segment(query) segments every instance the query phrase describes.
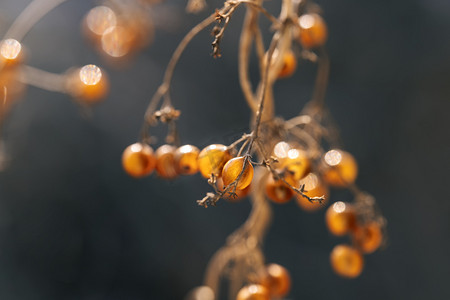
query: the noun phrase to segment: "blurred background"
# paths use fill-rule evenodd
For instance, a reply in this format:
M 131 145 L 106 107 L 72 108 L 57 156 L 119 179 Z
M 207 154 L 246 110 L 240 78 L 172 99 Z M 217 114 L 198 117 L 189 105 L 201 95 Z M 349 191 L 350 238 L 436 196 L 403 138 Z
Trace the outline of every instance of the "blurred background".
M 70 67 L 93 63 L 106 68 L 112 84 L 109 98 L 87 113 L 67 96 L 30 87 L 26 95 L 14 108 L 6 121 L 3 135 L 10 159 L 8 167 L 0 173 L 0 299 L 182 299 L 191 288 L 201 285 L 206 264 L 215 251 L 224 244 L 225 238 L 247 218 L 250 206 L 247 200 L 234 204 L 222 200 L 217 207 L 205 209 L 197 206 L 195 200 L 202 198 L 209 188 L 199 174 L 166 182 L 155 175 L 138 180 L 128 177 L 122 169 L 120 160 L 123 149 L 137 140 L 145 109 L 151 96 L 161 82 L 164 70 L 172 52 L 187 30 L 220 5 L 220 1 L 210 1 L 207 11 L 197 15 L 184 15 L 185 1 L 165 1 L 154 7 L 155 37 L 153 44 L 124 69 L 115 69 L 102 60 L 81 34 L 80 21 L 95 1 L 69 1 L 51 12 L 33 28 L 23 41 L 28 53 L 27 64 L 60 74 Z M 325 228 L 323 211 L 311 214 L 302 211 L 293 201 L 285 205 L 273 205 L 274 215 L 264 248 L 267 260 L 288 267 L 294 284 L 289 299 L 450 299 L 450 198 L 448 194 L 450 139 L 450 2 L 439 0 L 361 1 L 353 0 L 319 0 L 331 34 L 327 44 L 331 60 L 331 71 L 327 102 L 340 129 L 345 147 L 359 161 L 360 173 L 357 183 L 375 196 L 388 221 L 389 243 L 387 249 L 365 256 L 365 269 L 359 278 L 352 280 L 340 279 L 329 267 L 329 254 L 334 245 L 348 240 L 331 236 Z M 237 74 L 237 43 L 244 13 L 243 8 L 235 14 L 223 40 L 222 59 L 210 57 L 212 39 L 207 30 L 198 36 L 184 54 L 174 77 L 172 99 L 182 115 L 179 120 L 182 142 L 196 145 L 200 148 L 212 143 L 229 143 L 248 129 L 249 113 L 239 88 Z M 293 117 L 310 97 L 315 68 L 311 63 L 301 62 L 294 76 L 276 84 L 277 113 L 286 118 Z M 4 34 L 8 27 L 29 2 L 24 0 L 2 0 L 0 4 L 0 33 Z M 331 201 L 351 199 L 346 192 L 332 192 Z M 276 14 L 278 1 L 267 1 L 267 8 Z M 165 130 L 159 128 L 155 133 L 161 145 Z

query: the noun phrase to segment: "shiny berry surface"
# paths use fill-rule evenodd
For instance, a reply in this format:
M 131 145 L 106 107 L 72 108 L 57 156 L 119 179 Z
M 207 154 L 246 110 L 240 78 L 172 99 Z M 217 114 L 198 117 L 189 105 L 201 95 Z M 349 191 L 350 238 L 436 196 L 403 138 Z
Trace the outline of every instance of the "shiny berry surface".
M 330 255 L 330 260 L 331 266 L 335 273 L 343 277 L 349 278 L 353 278 L 357 277 L 361 274 L 364 265 L 364 261 L 363 257 L 359 251 L 354 248 L 347 245 L 336 245 Z
M 175 152 L 174 157 L 175 161 L 175 165 L 179 174 L 186 175 L 190 175 L 194 174 L 198 172 L 198 161 L 197 161 L 199 153 L 199 149 L 197 147 L 190 145 L 185 145 L 178 148 Z
M 287 184 L 280 180 L 275 180 L 272 175 L 269 175 L 266 182 L 265 187 L 265 191 L 268 198 L 274 202 L 280 204 L 288 202 L 293 196 L 294 192 Z
M 380 227 L 376 222 L 372 222 L 361 226 L 357 226 L 354 232 L 354 238 L 357 245 L 361 250 L 362 252 L 367 253 L 371 253 L 379 248 L 381 244 L 383 239 L 383 235 Z
M 297 59 L 293 51 L 289 50 L 288 50 L 283 57 L 282 67 L 278 75 L 278 78 L 284 78 L 289 77 L 293 75 L 297 67 Z
M 199 169 L 203 177 L 208 178 L 213 174 L 217 177 L 220 177 L 222 173 L 222 170 L 227 161 L 231 159 L 232 157 L 228 150 L 226 146 L 219 144 L 212 144 L 203 149 L 199 154 L 198 159 L 198 163 Z
M 239 291 L 237 295 L 236 300 L 270 300 L 270 294 L 267 288 L 261 285 L 256 284 L 252 284 L 252 285 L 245 286 Z
M 253 167 L 248 158 L 242 157 L 238 157 L 231 159 L 224 165 L 222 173 L 222 179 L 225 186 L 230 184 L 237 180 L 236 189 L 242 190 L 249 186 L 253 178 L 254 171 Z
M 136 143 L 127 147 L 124 151 L 122 155 L 122 164 L 124 169 L 129 175 L 137 178 L 146 176 L 152 173 L 154 169 L 156 164 L 156 159 L 153 150 L 149 145 L 141 143 Z
M 106 75 L 104 71 L 95 65 L 90 64 L 83 67 L 71 74 L 68 80 L 67 84 L 67 88 L 71 95 L 83 101 L 84 103 L 91 104 L 97 103 L 105 98 L 109 90 L 109 83 Z
M 0 42 L 0 64 L 2 64 L 2 68 L 3 70 L 3 65 L 10 66 L 16 65 L 22 61 L 23 61 L 23 57 L 22 44 L 18 41 L 14 39 L 6 39 L 1 41 Z
M 290 275 L 286 268 L 280 265 L 276 264 L 269 264 L 266 268 L 265 273 L 261 281 L 261 285 L 265 286 L 273 297 L 280 298 L 285 296 L 289 293 L 291 285 L 291 280 Z
M 156 151 L 156 170 L 159 176 L 165 179 L 173 179 L 178 175 L 177 170 L 175 164 L 175 153 L 176 147 L 169 145 L 161 145 Z
M 286 157 L 283 162 L 281 166 L 284 171 L 293 177 L 293 179 L 297 181 L 303 178 L 309 173 L 310 169 L 310 164 L 309 160 L 305 151 L 298 149 L 293 148 L 289 150 Z
M 355 212 L 352 205 L 344 202 L 339 201 L 336 202 L 327 209 L 325 217 L 327 227 L 329 231 L 333 234 L 337 236 L 341 236 L 347 233 L 355 228 L 356 224 L 356 217 Z
M 280 141 L 282 142 L 279 142 L 274 146 L 272 154 L 273 157 L 276 158 L 277 162 L 274 163 L 274 167 L 278 168 L 283 164 L 284 160 L 288 157 L 288 153 L 292 148 L 290 144 L 284 141 Z
M 248 196 L 251 190 L 251 186 L 253 186 L 251 184 L 245 188 L 240 190 L 236 188 L 235 195 L 231 195 L 230 193 L 226 193 L 223 197 L 225 199 L 230 201 L 231 202 L 237 202 Z M 224 186 L 222 178 L 218 178 L 216 183 L 219 190 L 219 191 L 223 191 L 224 190 Z M 232 190 L 229 191 L 232 192 Z
M 355 159 L 350 153 L 338 149 L 334 149 L 327 152 L 324 156 L 322 160 L 324 167 L 322 172 L 323 178 L 329 185 L 336 187 L 346 187 L 354 183 L 357 177 L 358 171 L 358 166 Z
M 317 14 L 306 14 L 299 17 L 299 28 L 300 26 L 299 35 L 299 40 L 303 47 L 307 49 L 319 47 L 324 45 L 326 41 L 328 36 L 328 32 L 327 27 L 325 22 L 321 16 Z
M 310 173 L 300 181 L 300 184 L 305 186 L 304 194 L 310 197 L 320 197 L 324 196 L 325 198 L 322 203 L 316 202 L 311 202 L 306 198 L 296 193 L 296 197 L 297 203 L 302 209 L 309 212 L 313 212 L 318 210 L 324 208 L 329 200 L 329 191 L 326 185 L 322 182 L 321 178 L 314 173 Z

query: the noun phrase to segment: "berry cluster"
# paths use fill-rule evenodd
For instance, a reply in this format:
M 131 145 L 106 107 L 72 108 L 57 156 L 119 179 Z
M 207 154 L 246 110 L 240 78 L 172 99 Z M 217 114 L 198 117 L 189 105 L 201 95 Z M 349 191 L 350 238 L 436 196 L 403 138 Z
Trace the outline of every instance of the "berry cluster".
M 363 269 L 364 260 L 362 254 L 372 253 L 380 247 L 383 241 L 382 222 L 376 219 L 366 220 L 360 215 L 356 205 L 339 201 L 330 206 L 326 213 L 326 223 L 327 227 L 331 233 L 337 236 L 342 236 L 348 234 L 352 237 L 353 246 L 343 245 L 345 244 L 337 245 L 332 251 L 330 257 L 331 266 L 338 275 L 349 278 L 353 278 L 359 276 Z
M 350 233 L 354 242 L 354 247 L 339 245 L 331 253 L 331 264 L 337 274 L 346 277 L 356 277 L 361 273 L 363 262 L 361 254 L 375 251 L 383 241 L 384 220 L 369 195 L 359 190 L 355 183 L 358 172 L 356 160 L 340 146 L 338 134 L 324 103 L 329 63 L 324 47 L 327 37 L 327 27 L 316 6 L 309 2 L 292 3 L 288 0 L 283 0 L 280 18 L 275 18 L 262 7 L 261 1 L 237 1 L 225 1 L 224 6 L 192 29 L 180 43 L 169 63 L 162 83 L 153 97 L 146 112 L 141 141 L 126 148 L 122 157 L 123 167 L 130 176 L 139 177 L 149 175 L 155 170 L 161 178 L 172 179 L 179 175 L 190 175 L 199 171 L 214 189 L 197 203 L 205 207 L 213 206 L 222 198 L 237 200 L 251 194 L 252 211 L 247 221 L 229 237 L 225 246 L 218 250 L 209 263 L 204 286 L 193 291 L 189 299 L 204 299 L 197 294 L 209 289 L 210 298 L 214 300 L 220 287 L 220 278 L 229 273 L 230 295 L 236 295 L 236 300 L 265 299 L 278 299 L 287 295 L 290 287 L 290 277 L 286 269 L 278 265 L 265 265 L 261 247 L 270 216 L 270 207 L 267 200 L 279 204 L 287 203 L 294 197 L 301 208 L 309 212 L 318 210 L 326 205 L 329 200 L 329 188 L 347 188 L 355 195 L 355 205 L 345 205 L 352 214 L 339 212 L 333 209 L 340 207 L 342 202 L 334 203 L 325 215 L 331 232 L 338 235 Z M 176 146 L 179 139 L 176 130 L 176 122 L 180 113 L 173 107 L 170 95 L 170 87 L 174 69 L 184 50 L 195 35 L 214 22 L 212 48 L 214 57 L 221 57 L 220 45 L 226 28 L 235 10 L 243 3 L 247 8 L 247 20 L 244 24 L 241 37 L 239 74 L 241 87 L 246 100 L 253 112 L 252 130 L 229 145 L 213 144 L 201 150 L 192 145 Z M 295 73 L 298 58 L 318 64 L 318 72 L 312 99 L 305 106 L 298 116 L 288 120 L 274 117 L 273 84 L 280 79 L 290 77 Z M 260 65 L 260 82 L 256 92 L 252 89 L 247 68 L 251 42 L 255 43 L 255 49 Z M 275 31 L 270 46 L 266 51 L 259 34 L 256 18 L 258 14 L 265 15 L 273 24 Z M 166 145 L 161 146 L 154 152 L 150 145 L 149 129 L 161 122 L 167 124 L 169 128 Z M 164 99 L 158 111 L 158 104 Z
M 229 237 L 225 246 L 218 250 L 209 263 L 204 283 L 210 290 L 208 299 L 215 299 L 220 289 L 219 281 L 227 275 L 230 282 L 230 295 L 238 300 L 260 299 L 265 300 L 282 298 L 288 294 L 291 282 L 290 275 L 285 268 L 276 264 L 266 265 L 261 248 L 271 213 L 269 201 L 279 204 L 287 203 L 294 197 L 301 208 L 307 211 L 315 211 L 325 206 L 329 200 L 329 188 L 348 188 L 354 195 L 353 203 L 335 202 L 326 211 L 326 224 L 331 233 L 338 236 L 349 235 L 353 245 L 338 245 L 331 252 L 330 259 L 333 270 L 339 275 L 350 278 L 357 277 L 363 270 L 363 255 L 379 249 L 386 238 L 385 221 L 377 207 L 373 197 L 359 189 L 355 184 L 358 172 L 357 163 L 351 154 L 341 149 L 337 132 L 324 103 L 329 67 L 329 62 L 324 48 L 328 32 L 319 7 L 311 1 L 282 0 L 279 18 L 275 17 L 263 7 L 263 0 L 226 0 L 224 5 L 192 29 L 181 42 L 170 60 L 162 83 L 151 100 L 145 115 L 141 139 L 124 150 L 122 157 L 123 168 L 131 176 L 137 178 L 148 176 L 154 171 L 163 179 L 173 179 L 180 175 L 191 175 L 199 172 L 214 189 L 197 203 L 205 207 L 214 205 L 222 198 L 232 201 L 251 195 L 252 211 L 247 221 Z M 220 45 L 232 16 L 241 5 L 247 9 L 239 46 L 239 81 L 245 98 L 252 112 L 252 130 L 230 145 L 212 144 L 201 150 L 192 145 L 179 146 L 176 122 L 181 113 L 172 106 L 170 89 L 173 72 L 185 48 L 199 32 L 213 24 L 212 56 L 221 57 Z M 109 85 L 105 71 L 94 65 L 88 65 L 60 74 L 53 74 L 24 65 L 25 57 L 21 41 L 31 26 L 11 26 L 17 32 L 8 32 L 0 44 L 0 123 L 13 100 L 20 96 L 27 84 L 68 94 L 85 104 L 96 103 L 107 95 Z M 147 15 L 149 7 L 159 0 L 110 0 L 88 11 L 83 22 L 83 31 L 86 37 L 106 59 L 115 63 L 128 59 L 150 43 L 154 34 L 154 27 Z M 317 63 L 317 76 L 312 97 L 297 117 L 289 120 L 274 117 L 274 102 L 273 87 L 276 81 L 294 75 L 299 59 Z M 153 151 L 149 129 L 161 122 L 168 125 L 169 129 L 165 144 Z M 253 89 L 248 71 L 250 54 L 253 48 L 258 59 L 260 74 L 258 87 Z M 259 15 L 265 16 L 272 24 L 273 33 L 270 44 L 266 50 L 258 20 Z M 189 0 L 189 10 L 196 11 L 204 6 L 204 0 Z M 193 293 L 192 300 L 206 299 Z M 47 7 L 48 11 L 57 6 L 57 2 Z M 29 24 L 33 24 L 44 15 L 34 18 Z

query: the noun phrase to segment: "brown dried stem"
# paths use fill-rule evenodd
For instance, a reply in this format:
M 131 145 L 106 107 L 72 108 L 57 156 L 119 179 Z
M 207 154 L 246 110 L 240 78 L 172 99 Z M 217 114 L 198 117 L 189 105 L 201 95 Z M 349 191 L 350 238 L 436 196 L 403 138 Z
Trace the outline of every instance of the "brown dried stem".
M 220 283 L 221 275 L 225 273 L 227 267 L 231 264 L 238 267 L 244 274 L 255 273 L 264 266 L 264 256 L 261 249 L 263 239 L 271 218 L 271 212 L 270 207 L 265 199 L 263 185 L 265 181 L 265 173 L 262 169 L 257 172 L 252 194 L 252 210 L 246 222 L 233 233 L 229 237 L 225 246 L 224 246 L 215 253 L 208 264 L 205 275 L 204 284 L 212 289 L 217 298 L 220 290 Z M 234 296 L 236 289 L 241 287 L 242 281 L 248 278 L 238 278 L 230 274 L 231 279 L 230 289 L 231 287 L 230 297 Z

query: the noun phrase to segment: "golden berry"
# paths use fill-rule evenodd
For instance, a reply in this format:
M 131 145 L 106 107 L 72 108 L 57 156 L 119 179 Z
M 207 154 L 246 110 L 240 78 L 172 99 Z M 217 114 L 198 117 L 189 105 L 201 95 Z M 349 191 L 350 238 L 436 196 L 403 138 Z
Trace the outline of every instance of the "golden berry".
M 326 224 L 328 228 L 331 233 L 337 236 L 341 236 L 347 233 L 355 228 L 356 224 L 356 217 L 354 209 L 350 204 L 339 201 L 336 202 L 328 208 L 325 216 Z
M 107 77 L 104 71 L 98 67 L 94 65 L 90 64 L 85 66 L 73 73 L 69 76 L 67 84 L 67 88 L 71 95 L 82 100 L 87 103 L 92 104 L 98 102 L 106 97 L 109 89 L 109 85 Z
M 146 176 L 152 173 L 154 169 L 156 164 L 156 159 L 153 150 L 149 145 L 141 143 L 136 143 L 127 147 L 124 151 L 122 155 L 122 164 L 124 169 L 129 175 L 137 178 Z
M 236 300 L 270 300 L 270 294 L 268 290 L 268 289 L 261 285 L 256 284 L 252 284 L 252 285 L 245 286 L 239 291 L 237 295 Z
M 331 265 L 334 271 L 340 276 L 350 278 L 354 278 L 360 275 L 363 269 L 364 262 L 363 257 L 359 251 L 347 245 L 336 245 L 330 255 L 330 259 Z
M 295 72 L 297 65 L 297 60 L 295 55 L 292 50 L 287 50 L 283 57 L 282 67 L 279 73 L 278 74 L 278 78 L 283 78 L 291 76 Z
M 277 168 L 283 164 L 284 160 L 288 157 L 288 153 L 292 148 L 292 146 L 288 143 L 284 141 L 281 141 L 276 144 L 273 149 L 273 154 L 272 152 L 273 157 L 277 159 L 277 162 L 273 164 Z
M 367 253 L 371 253 L 378 249 L 381 244 L 383 239 L 383 235 L 380 226 L 375 222 L 371 222 L 362 226 L 357 226 L 354 232 L 354 238 L 357 245 L 361 250 L 362 252 Z
M 251 186 L 251 184 L 245 188 L 241 190 L 236 189 L 235 193 L 236 194 L 232 195 L 228 192 L 232 192 L 232 190 L 230 190 L 222 197 L 232 202 L 236 202 L 243 199 L 244 198 L 250 193 L 252 184 Z M 219 191 L 223 191 L 224 189 L 223 181 L 222 178 L 218 178 L 216 182 L 218 187 Z
M 268 175 L 265 187 L 266 195 L 267 195 L 269 199 L 276 203 L 282 204 L 288 202 L 292 197 L 294 193 L 294 192 L 286 183 L 281 180 L 275 180 L 272 175 Z M 286 181 L 293 186 L 290 181 L 286 177 Z
M 178 175 L 177 170 L 175 164 L 175 153 L 176 147 L 166 144 L 159 147 L 156 151 L 156 170 L 159 176 L 165 179 L 173 179 Z
M 253 167 L 251 163 L 248 158 L 242 157 L 237 157 L 232 159 L 231 159 L 224 165 L 222 173 L 222 177 L 224 185 L 227 186 L 237 180 L 236 189 L 240 190 L 244 189 L 249 186 L 253 178 L 253 174 L 254 172 Z M 239 179 L 239 174 L 241 176 Z
M 287 295 L 290 290 L 291 285 L 291 281 L 289 272 L 285 268 L 280 265 L 276 264 L 269 264 L 266 268 L 265 273 L 262 278 L 261 285 L 265 286 L 269 291 L 271 296 L 277 298 L 281 298 Z
M 212 144 L 203 149 L 199 154 L 198 159 L 198 163 L 199 169 L 203 177 L 208 178 L 213 174 L 217 177 L 220 177 L 222 173 L 222 170 L 227 161 L 232 158 L 227 147 L 223 145 L 219 144 Z
M 329 184 L 336 187 L 346 187 L 351 184 L 355 182 L 358 172 L 358 167 L 356 161 L 353 156 L 349 153 L 341 150 L 334 149 L 329 151 L 324 155 L 323 160 L 323 169 L 322 171 L 323 179 Z
M 307 196 L 312 198 L 315 197 L 320 197 L 324 196 L 325 199 L 321 203 L 317 202 L 311 202 L 306 198 L 296 193 L 296 197 L 297 203 L 303 210 L 310 212 L 316 211 L 322 208 L 327 204 L 329 192 L 327 186 L 321 181 L 320 177 L 313 173 L 310 173 L 300 181 L 300 186 L 305 185 L 304 192 Z
M 328 34 L 327 29 L 326 23 L 320 15 L 316 14 L 306 14 L 299 17 L 299 24 L 300 28 L 299 33 L 299 38 L 301 43 L 303 47 L 307 49 L 319 47 L 324 45 L 327 39 Z
M 175 152 L 175 165 L 179 174 L 188 175 L 194 174 L 198 172 L 198 164 L 197 159 L 199 154 L 199 150 L 197 147 L 190 145 L 185 145 L 178 148 Z
M 84 20 L 84 32 L 88 37 L 93 38 L 97 38 L 103 35 L 106 30 L 111 27 L 115 26 L 117 23 L 117 18 L 115 12 L 110 8 L 106 6 L 98 6 L 91 9 L 87 14 Z
M 129 54 L 133 47 L 134 42 L 136 38 L 135 33 L 126 27 L 122 26 L 112 26 L 107 29 L 103 34 L 101 40 L 101 45 L 104 52 L 108 55 L 114 58 L 119 58 Z
M 284 160 L 281 166 L 285 172 L 292 176 L 295 181 L 300 180 L 308 174 L 310 170 L 310 162 L 307 155 L 305 151 L 298 149 L 293 148 L 288 151 L 287 156 Z
M 0 42 L 0 62 L 1 68 L 2 70 L 4 66 L 11 66 L 16 65 L 22 61 L 23 59 L 23 55 L 22 46 L 20 42 L 14 39 L 6 39 L 1 41 Z

